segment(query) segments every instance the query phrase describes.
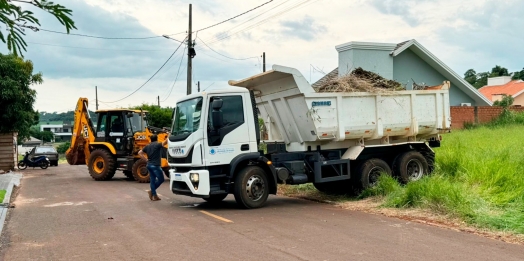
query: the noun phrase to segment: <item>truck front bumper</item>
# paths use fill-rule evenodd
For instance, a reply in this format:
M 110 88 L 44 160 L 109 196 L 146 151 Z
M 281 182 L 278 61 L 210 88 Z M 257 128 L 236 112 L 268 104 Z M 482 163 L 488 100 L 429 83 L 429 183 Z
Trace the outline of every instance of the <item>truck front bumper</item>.
M 178 172 L 174 169 L 169 170 L 170 176 L 170 188 L 173 193 L 176 194 L 186 195 L 198 197 L 208 197 L 210 190 L 209 175 L 209 171 L 205 170 L 196 170 L 184 173 Z

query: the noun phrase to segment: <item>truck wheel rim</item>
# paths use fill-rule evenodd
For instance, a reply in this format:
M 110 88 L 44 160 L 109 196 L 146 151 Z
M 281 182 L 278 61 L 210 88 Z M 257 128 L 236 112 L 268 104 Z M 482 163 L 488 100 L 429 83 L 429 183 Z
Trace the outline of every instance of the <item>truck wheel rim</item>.
M 256 201 L 260 200 L 263 196 L 265 192 L 265 184 L 261 177 L 257 175 L 252 175 L 248 180 L 246 186 L 246 190 L 248 197 L 254 201 Z
M 370 186 L 374 186 L 377 183 L 380 176 L 385 171 L 383 168 L 376 166 L 369 171 L 369 184 Z
M 409 161 L 407 165 L 407 173 L 409 177 L 410 180 L 413 181 L 419 180 L 424 174 L 422 164 L 419 160 L 413 159 Z
M 93 167 L 95 171 L 95 172 L 99 173 L 103 172 L 104 168 L 104 159 L 101 157 L 97 157 L 94 162 Z

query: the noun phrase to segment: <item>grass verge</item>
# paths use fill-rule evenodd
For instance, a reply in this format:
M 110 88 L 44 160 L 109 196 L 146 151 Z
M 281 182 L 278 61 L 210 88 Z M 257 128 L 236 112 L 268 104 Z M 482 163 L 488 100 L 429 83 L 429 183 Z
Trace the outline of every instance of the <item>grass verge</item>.
M 518 123 L 524 123 L 524 115 L 515 115 L 504 116 L 490 124 L 467 130 L 458 131 L 445 135 L 441 148 L 436 148 L 436 169 L 432 175 L 404 186 L 399 184 L 393 177 L 381 177 L 377 186 L 364 191 L 358 198 L 346 196 L 331 196 L 320 193 L 311 185 L 303 185 L 295 187 L 285 186 L 281 190 L 281 194 L 337 202 L 343 202 L 370 199 L 380 208 L 411 209 L 429 210 L 434 214 L 461 221 L 478 228 L 520 235 L 524 235 L 524 163 L 524 151 L 520 141 L 524 140 L 524 133 Z
M 3 202 L 6 192 L 6 190 L 0 190 L 0 203 Z

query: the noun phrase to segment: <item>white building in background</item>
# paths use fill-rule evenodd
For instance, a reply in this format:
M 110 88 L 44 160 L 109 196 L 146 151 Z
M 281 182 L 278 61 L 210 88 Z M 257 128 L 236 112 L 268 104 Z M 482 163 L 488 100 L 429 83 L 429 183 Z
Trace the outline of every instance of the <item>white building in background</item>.
M 40 131 L 49 131 L 55 134 L 55 140 L 57 138 L 56 137 L 60 137 L 63 141 L 70 141 L 72 136 L 72 130 L 73 126 L 69 124 L 49 124 L 47 125 L 40 125 Z

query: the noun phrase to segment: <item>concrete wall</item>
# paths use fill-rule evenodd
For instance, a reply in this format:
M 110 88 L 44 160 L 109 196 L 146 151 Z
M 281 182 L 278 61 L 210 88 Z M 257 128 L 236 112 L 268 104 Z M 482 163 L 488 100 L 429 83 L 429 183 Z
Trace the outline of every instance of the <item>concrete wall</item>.
M 393 79 L 403 84 L 405 84 L 407 89 L 412 89 L 413 80 L 418 84 L 424 83 L 429 86 L 438 85 L 442 84 L 446 80 L 452 81 L 449 93 L 450 101 L 450 106 L 459 106 L 463 103 L 471 103 L 472 106 L 476 106 L 475 101 L 454 85 L 453 81 L 446 78 L 414 53 L 411 50 L 407 49 L 393 59 Z

